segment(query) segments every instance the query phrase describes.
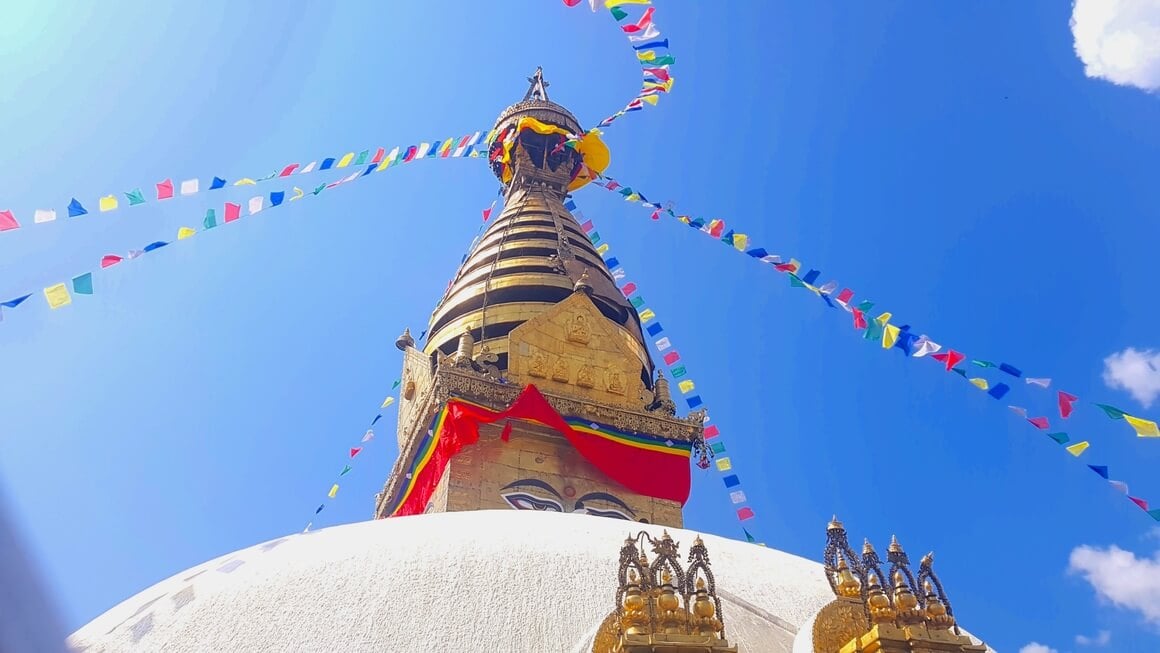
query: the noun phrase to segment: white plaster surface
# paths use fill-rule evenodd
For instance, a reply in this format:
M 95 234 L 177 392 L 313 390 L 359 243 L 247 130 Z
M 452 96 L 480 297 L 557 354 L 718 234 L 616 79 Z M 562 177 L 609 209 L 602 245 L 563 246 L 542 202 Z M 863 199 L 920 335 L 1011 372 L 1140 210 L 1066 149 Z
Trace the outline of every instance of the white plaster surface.
M 534 653 L 587 651 L 599 622 L 613 609 L 619 549 L 627 533 L 645 529 L 659 537 L 663 528 L 593 516 L 526 511 L 481 511 L 432 514 L 344 525 L 278 539 L 222 557 L 162 581 L 96 618 L 68 639 L 74 649 L 88 653 L 127 651 L 203 652 L 214 651 L 475 652 Z M 790 653 L 796 629 L 833 598 L 819 563 L 761 546 L 705 535 L 705 541 L 722 598 L 728 637 L 745 652 Z M 688 530 L 668 529 L 685 555 L 696 534 Z

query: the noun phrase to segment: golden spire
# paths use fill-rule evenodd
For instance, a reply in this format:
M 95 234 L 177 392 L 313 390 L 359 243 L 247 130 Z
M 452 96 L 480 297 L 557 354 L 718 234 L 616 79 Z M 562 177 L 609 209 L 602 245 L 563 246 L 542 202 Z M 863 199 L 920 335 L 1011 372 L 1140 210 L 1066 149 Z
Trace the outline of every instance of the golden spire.
M 949 615 L 946 607 L 935 592 L 929 580 L 924 582 L 925 604 L 926 602 L 925 620 L 929 628 L 936 630 L 948 630 L 954 626 L 955 622 L 953 616 Z
M 844 557 L 839 557 L 836 576 L 835 580 L 837 584 L 839 596 L 857 599 L 861 599 L 861 585 L 851 572 Z
M 863 556 L 872 555 L 876 555 L 876 552 L 873 546 L 870 542 L 868 538 L 865 538 L 862 549 Z
M 912 592 L 906 578 L 901 571 L 895 571 L 893 579 L 894 585 L 894 606 L 897 613 L 897 617 L 901 625 L 912 625 L 923 622 L 923 612 L 919 605 L 918 599 Z
M 844 530 L 843 522 L 839 521 L 835 513 L 829 523 L 828 522 L 827 531 L 836 530 Z
M 869 577 L 867 607 L 870 613 L 871 622 L 875 624 L 893 623 L 896 615 L 890 600 L 880 584 L 877 573 L 870 572 Z
M 888 553 L 899 554 L 904 552 L 904 551 L 898 540 L 896 535 L 892 535 L 890 544 L 888 548 Z

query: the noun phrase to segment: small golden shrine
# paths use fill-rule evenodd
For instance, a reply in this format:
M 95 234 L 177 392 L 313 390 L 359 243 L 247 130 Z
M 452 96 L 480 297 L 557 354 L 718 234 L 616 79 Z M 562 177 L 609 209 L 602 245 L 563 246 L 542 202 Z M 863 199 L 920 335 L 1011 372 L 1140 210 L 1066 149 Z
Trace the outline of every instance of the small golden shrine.
M 688 550 L 687 567 L 683 567 L 679 559 L 679 544 L 673 541 L 667 531 L 658 540 L 643 531 L 626 539 L 621 549 L 618 573 L 619 583 L 615 598 L 616 610 L 604 620 L 593 643 L 592 653 L 737 653 L 738 649 L 726 640 L 720 602 L 706 547 L 699 536 Z M 643 549 L 645 541 L 650 545 L 654 557 L 651 562 Z
M 933 569 L 933 553 L 928 553 L 921 559 L 917 576 L 911 572 L 909 558 L 895 536 L 887 549 L 888 572 L 884 572 L 883 563 L 871 543 L 865 540 L 860 558 L 850 547 L 843 524 L 835 518 L 829 522 L 823 560 L 828 581 L 836 599 L 822 609 L 815 620 L 812 634 L 815 653 L 980 653 L 988 650 L 985 645 L 973 643 L 970 637 L 961 632 L 942 584 Z

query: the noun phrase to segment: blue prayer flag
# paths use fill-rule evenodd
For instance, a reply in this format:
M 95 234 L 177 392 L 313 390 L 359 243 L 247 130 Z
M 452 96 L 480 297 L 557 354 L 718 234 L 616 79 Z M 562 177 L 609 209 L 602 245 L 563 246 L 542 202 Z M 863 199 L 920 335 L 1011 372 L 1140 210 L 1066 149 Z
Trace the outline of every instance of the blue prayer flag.
M 656 47 L 668 48 L 669 47 L 667 38 L 662 40 L 652 41 L 637 45 L 632 46 L 634 50 L 644 50 Z M 646 64 L 649 62 L 642 62 L 642 64 Z
M 616 257 L 612 257 L 606 260 L 606 266 L 610 269 L 617 267 L 620 263 Z
M 757 248 L 748 251 L 747 254 L 752 257 L 760 259 L 768 255 L 768 252 L 763 248 Z
M 11 308 L 15 308 L 26 300 L 31 297 L 31 293 L 4 302 L 0 302 L 0 306 Z
M 333 166 L 335 162 L 335 158 L 326 158 L 322 163 L 319 168 L 319 170 L 325 170 L 329 169 Z
M 213 190 L 222 188 L 227 184 L 226 180 L 215 176 L 211 183 L 210 190 Z
M 73 198 L 68 206 L 68 213 L 69 217 L 76 217 L 87 214 L 88 212 L 77 199 Z
M 1110 479 L 1109 478 L 1108 467 L 1104 465 L 1088 465 L 1089 468 L 1096 473 L 1106 480 Z
M 695 395 L 688 398 L 687 403 L 690 409 L 694 409 L 699 406 L 703 404 L 703 402 L 699 395 Z
M 1005 363 L 1001 363 L 999 367 L 1000 370 L 1009 374 L 1016 377 L 1020 377 L 1022 373 L 1019 369 Z
M 278 191 L 276 192 L 270 192 L 270 201 L 272 206 L 278 206 L 284 201 L 285 191 Z
M 726 476 L 722 479 L 724 483 L 727 488 L 731 488 L 740 485 L 740 480 L 736 474 L 733 474 Z
M 646 330 L 648 334 L 653 336 L 657 335 L 663 331 L 663 329 L 658 321 L 646 326 Z
M 570 211 L 575 211 L 577 208 L 577 206 L 573 200 L 569 199 L 564 204 L 565 208 Z
M 820 270 L 811 269 L 801 278 L 805 283 L 813 285 L 816 282 L 820 275 Z
M 999 383 L 989 389 L 988 394 L 997 400 L 1002 398 L 1011 389 L 1005 384 Z
M 170 243 L 163 241 L 156 241 L 145 246 L 143 250 L 145 252 L 150 252 L 165 246 Z
M 83 274 L 72 279 L 74 293 L 92 295 L 93 293 L 93 289 L 92 272 Z

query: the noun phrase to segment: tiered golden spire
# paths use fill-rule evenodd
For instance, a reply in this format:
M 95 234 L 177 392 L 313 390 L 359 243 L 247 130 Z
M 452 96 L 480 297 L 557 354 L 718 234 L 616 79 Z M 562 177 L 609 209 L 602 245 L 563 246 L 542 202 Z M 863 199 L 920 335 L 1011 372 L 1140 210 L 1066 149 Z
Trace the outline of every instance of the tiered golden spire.
M 616 596 L 616 609 L 603 624 L 593 644 L 593 653 L 683 653 L 690 651 L 709 653 L 736 653 L 737 649 L 725 640 L 725 628 L 706 546 L 699 536 L 689 549 L 687 568 L 679 560 L 679 546 L 666 531 L 657 540 L 644 531 L 627 538 L 621 550 L 618 576 L 620 583 Z M 646 541 L 654 554 L 651 564 L 643 548 Z
M 849 546 L 844 525 L 835 517 L 827 524 L 827 542 L 823 556 L 828 580 L 837 599 L 820 612 L 814 627 L 814 644 L 816 653 L 861 653 L 865 651 L 880 651 L 884 653 L 912 653 L 935 650 L 959 653 L 985 652 L 986 646 L 973 644 L 971 639 L 959 632 L 950 603 L 933 568 L 933 553 L 923 557 L 917 577 L 911 572 L 909 558 L 895 535 L 886 550 L 889 575 L 883 572 L 883 563 L 869 539 L 864 540 L 860 558 Z M 861 605 L 861 610 L 853 610 L 854 605 Z

